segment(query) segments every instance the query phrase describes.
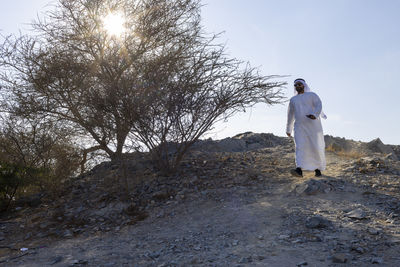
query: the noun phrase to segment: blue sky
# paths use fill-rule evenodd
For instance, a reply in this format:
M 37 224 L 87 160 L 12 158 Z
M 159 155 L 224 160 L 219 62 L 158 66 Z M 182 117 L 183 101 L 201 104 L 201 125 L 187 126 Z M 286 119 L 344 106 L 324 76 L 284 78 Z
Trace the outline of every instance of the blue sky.
M 263 74 L 291 75 L 284 79 L 289 83 L 286 91 L 287 97 L 291 97 L 293 93 L 292 81 L 298 77 L 303 77 L 323 101 L 324 110 L 328 117 L 323 123 L 325 134 L 366 141 L 379 137 L 384 143 L 400 144 L 400 126 L 398 117 L 400 113 L 400 92 L 398 84 L 400 76 L 400 18 L 397 13 L 400 9 L 400 1 L 394 0 L 305 0 L 301 1 L 289 0 L 254 0 L 250 1 L 230 0 L 208 0 L 203 10 L 203 20 L 207 29 L 214 32 L 225 31 L 224 37 L 232 56 L 248 61 L 255 66 L 260 66 Z M 271 132 L 277 135 L 284 135 L 286 119 L 286 105 L 272 107 L 258 106 L 251 111 L 231 119 L 228 124 L 220 125 L 215 130 L 217 136 L 231 135 L 241 131 L 250 130 L 257 132 Z
M 292 80 L 298 77 L 303 77 L 322 100 L 324 109 L 329 119 L 323 121 L 324 133 L 366 142 L 378 137 L 385 143 L 400 144 L 400 125 L 398 117 L 400 113 L 400 89 L 398 85 L 400 78 L 400 17 L 397 13 L 400 9 L 400 1 L 396 0 L 249 0 L 203 0 L 205 5 L 202 10 L 203 23 L 207 32 L 224 32 L 220 41 L 227 44 L 228 52 L 231 56 L 250 62 L 254 66 L 259 66 L 262 74 L 267 75 L 273 74 L 290 76 L 280 79 L 289 82 L 284 94 L 289 98 L 293 93 Z M 273 133 L 281 136 L 285 136 L 286 114 L 287 105 L 273 106 L 258 105 L 254 108 L 232 118 L 226 123 L 219 123 L 209 135 L 213 138 L 222 138 L 246 131 Z M 27 24 L 35 18 L 37 14 L 44 10 L 48 0 L 16 0 L 3 3 L 0 12 L 0 27 L 2 34 L 17 33 L 19 29 L 28 29 Z

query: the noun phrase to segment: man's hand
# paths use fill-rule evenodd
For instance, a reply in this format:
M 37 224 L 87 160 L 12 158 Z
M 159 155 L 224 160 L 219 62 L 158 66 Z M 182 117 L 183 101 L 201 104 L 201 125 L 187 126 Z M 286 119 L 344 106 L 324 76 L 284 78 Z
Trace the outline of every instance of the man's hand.
M 288 137 L 291 137 L 291 133 L 286 133 Z
M 314 120 L 317 118 L 315 116 L 310 114 L 311 115 L 307 115 L 305 116 L 311 119 Z

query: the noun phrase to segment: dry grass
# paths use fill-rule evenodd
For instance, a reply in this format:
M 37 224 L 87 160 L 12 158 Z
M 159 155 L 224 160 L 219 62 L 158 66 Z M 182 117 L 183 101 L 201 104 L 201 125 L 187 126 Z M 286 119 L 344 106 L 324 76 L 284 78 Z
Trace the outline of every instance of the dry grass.
M 347 151 L 340 147 L 334 144 L 333 145 L 329 145 L 325 150 L 328 152 L 332 152 L 341 157 L 353 159 L 356 159 L 361 158 L 367 156 L 365 153 L 359 151 L 353 150 Z

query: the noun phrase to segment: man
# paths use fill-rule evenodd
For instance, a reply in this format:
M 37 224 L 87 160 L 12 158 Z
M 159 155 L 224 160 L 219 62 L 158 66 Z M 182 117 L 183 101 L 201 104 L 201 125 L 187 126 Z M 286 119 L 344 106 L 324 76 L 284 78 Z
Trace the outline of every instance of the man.
M 325 170 L 326 165 L 325 156 L 325 145 L 322 127 L 320 117 L 326 119 L 325 115 L 322 111 L 322 104 L 320 98 L 314 93 L 310 91 L 310 89 L 304 79 L 298 79 L 294 80 L 295 94 L 290 100 L 288 111 L 287 127 L 286 132 L 290 138 L 293 130 L 294 130 L 296 169 L 291 170 L 291 174 L 298 177 L 302 177 L 302 170 L 315 171 L 315 176 L 321 176 L 321 171 Z

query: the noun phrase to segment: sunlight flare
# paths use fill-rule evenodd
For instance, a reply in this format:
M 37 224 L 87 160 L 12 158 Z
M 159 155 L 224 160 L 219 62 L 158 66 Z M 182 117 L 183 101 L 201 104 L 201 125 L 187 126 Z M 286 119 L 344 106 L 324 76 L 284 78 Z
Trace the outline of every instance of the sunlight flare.
M 104 28 L 110 36 L 120 37 L 124 32 L 125 30 L 124 23 L 125 25 L 125 20 L 124 16 L 120 13 L 109 13 L 103 20 L 103 26 Z

